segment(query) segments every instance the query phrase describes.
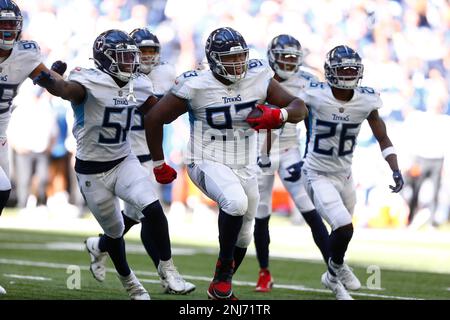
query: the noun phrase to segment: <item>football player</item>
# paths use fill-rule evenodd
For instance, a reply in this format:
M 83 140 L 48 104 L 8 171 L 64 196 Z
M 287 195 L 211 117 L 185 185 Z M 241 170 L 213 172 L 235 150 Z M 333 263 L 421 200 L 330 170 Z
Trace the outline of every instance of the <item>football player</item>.
M 125 244 L 123 236 L 125 226 L 118 199 L 128 202 L 142 212 L 142 224 L 149 228 L 160 256 L 158 270 L 166 277 L 170 276 L 177 279 L 177 286 L 173 290 L 181 293 L 185 288 L 184 281 L 173 265 L 167 220 L 156 194 L 149 172 L 141 166 L 138 159 L 131 151 L 131 146 L 127 138 L 135 108 L 145 113 L 157 100 L 152 91 L 152 84 L 149 78 L 139 74 L 140 52 L 134 40 L 125 32 L 118 30 L 108 30 L 98 35 L 93 45 L 93 56 L 96 67 L 91 69 L 75 68 L 70 74 L 67 81 L 58 76 L 53 76 L 46 72 L 42 72 L 33 81 L 48 90 L 52 94 L 71 101 L 75 116 L 73 131 L 77 144 L 75 169 L 80 188 L 89 208 L 101 226 L 105 234 L 98 243 L 98 247 L 90 249 L 97 251 L 108 252 L 118 273 L 119 278 L 132 300 L 149 300 L 150 296 L 129 267 L 126 259 Z
M 257 189 L 256 160 L 256 139 L 255 130 L 278 128 L 285 122 L 297 123 L 305 118 L 308 112 L 303 101 L 293 96 L 285 90 L 273 78 L 273 72 L 267 64 L 259 60 L 249 60 L 247 44 L 241 34 L 232 28 L 227 27 L 214 30 L 207 39 L 205 51 L 210 70 L 194 70 L 186 72 L 177 78 L 173 87 L 145 116 L 145 125 L 148 144 L 154 163 L 154 173 L 157 181 L 161 183 L 171 183 L 176 177 L 176 171 L 165 163 L 162 148 L 162 135 L 163 125 L 171 122 L 185 112 L 189 112 L 191 127 L 188 161 L 188 175 L 201 191 L 217 203 L 219 208 L 218 223 L 220 248 L 214 277 L 207 291 L 209 299 L 235 299 L 232 288 L 232 277 L 244 258 L 247 248 L 251 241 L 253 223 L 259 198 Z M 261 111 L 261 115 L 252 119 L 246 117 L 255 107 Z M 272 108 L 261 104 L 266 101 L 278 108 Z
M 360 86 L 364 68 L 358 53 L 348 46 L 340 45 L 328 52 L 324 66 L 326 83 L 316 82 L 311 82 L 299 95 L 309 107 L 311 122 L 311 134 L 301 178 L 310 197 L 313 201 L 319 214 L 326 220 L 331 227 L 332 231 L 330 235 L 330 257 L 328 263 L 328 270 L 321 277 L 322 284 L 327 288 L 333 291 L 337 299 L 353 299 L 346 289 L 357 289 L 361 285 L 355 276 L 345 268 L 344 259 L 347 248 L 353 234 L 352 215 L 356 200 L 355 188 L 353 182 L 351 167 L 353 153 L 362 122 L 367 119 L 372 131 L 380 146 L 382 154 L 392 170 L 395 186 L 389 186 L 395 194 L 402 189 L 404 182 L 398 166 L 396 153 L 391 141 L 387 134 L 385 123 L 378 114 L 378 109 L 382 107 L 382 101 L 379 94 L 373 88 Z
M 157 37 L 146 28 L 139 28 L 132 31 L 130 35 L 137 45 L 141 53 L 141 63 L 139 68 L 140 72 L 149 77 L 152 81 L 154 94 L 159 98 L 163 96 L 165 92 L 169 90 L 173 83 L 175 78 L 175 72 L 173 67 L 169 64 L 160 62 L 160 43 Z M 153 167 L 150 154 L 147 146 L 144 128 L 144 115 L 136 109 L 133 115 L 133 124 L 130 129 L 129 136 L 132 151 L 137 157 L 143 167 L 150 173 Z M 173 277 L 168 277 L 158 270 L 160 259 L 159 255 L 147 223 L 143 223 L 141 229 L 141 239 L 143 244 L 159 273 L 161 282 L 165 293 L 180 293 L 172 289 L 177 287 L 177 279 Z M 86 247 L 91 256 L 91 271 L 95 278 L 100 282 L 104 281 L 106 273 L 106 268 L 105 264 L 107 256 L 107 252 L 102 252 L 96 251 L 100 237 L 91 237 L 86 240 Z M 122 213 L 125 225 L 124 232 L 124 236 L 131 227 L 145 219 L 141 212 L 126 201 Z M 181 293 L 186 294 L 195 290 L 195 285 L 189 282 L 185 282 L 185 288 Z
M 41 71 L 50 72 L 42 62 L 41 52 L 37 43 L 33 41 L 20 40 L 23 23 L 23 17 L 20 9 L 14 1 L 6 0 L 0 2 L 0 216 L 9 198 L 11 187 L 11 183 L 9 179 L 9 162 L 7 138 L 6 133 L 11 115 L 11 106 L 21 84 L 28 78 L 32 79 L 39 75 Z M 0 287 L 0 294 L 7 293 L 4 289 Z
M 260 199 L 255 219 L 254 238 L 258 262 L 260 267 L 259 276 L 256 287 L 257 292 L 269 292 L 273 284 L 273 279 L 269 270 L 269 245 L 270 241 L 269 222 L 272 205 L 272 191 L 276 171 L 284 186 L 291 196 L 296 206 L 311 229 L 314 240 L 320 250 L 325 261 L 327 263 L 329 256 L 328 232 L 321 218 L 307 194 L 303 185 L 300 180 L 302 163 L 300 151 L 300 133 L 297 124 L 286 123 L 280 130 L 272 130 L 270 134 L 271 142 L 267 142 L 268 135 L 263 132 L 259 133 L 259 153 L 258 164 L 261 168 L 261 172 L 258 176 L 258 184 Z M 310 81 L 319 81 L 316 77 L 311 74 L 299 69 L 302 62 L 303 52 L 300 42 L 290 35 L 283 34 L 273 38 L 269 44 L 267 54 L 270 67 L 275 72 L 274 79 L 293 95 L 297 95 Z M 270 150 L 265 148 L 270 145 Z

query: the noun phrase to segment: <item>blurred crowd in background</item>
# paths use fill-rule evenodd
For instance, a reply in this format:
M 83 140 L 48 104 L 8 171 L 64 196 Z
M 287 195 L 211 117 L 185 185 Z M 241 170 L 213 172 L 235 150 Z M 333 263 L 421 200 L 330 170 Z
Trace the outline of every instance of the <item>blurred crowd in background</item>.
M 346 44 L 357 50 L 362 57 L 365 69 L 362 84 L 379 90 L 385 106 L 379 111 L 387 125 L 389 135 L 397 151 L 406 186 L 400 195 L 389 194 L 388 184 L 392 184 L 391 173 L 368 126 L 362 129 L 355 152 L 353 169 L 358 193 L 358 204 L 355 211 L 355 225 L 371 227 L 418 227 L 425 225 L 437 227 L 448 222 L 450 207 L 450 112 L 450 0 L 320 0 L 308 1 L 286 0 L 54 0 L 40 1 L 16 0 L 24 16 L 23 38 L 38 41 L 48 67 L 56 60 L 66 60 L 69 69 L 79 66 L 92 68 L 92 44 L 97 35 L 106 30 L 116 28 L 129 32 L 138 27 L 148 27 L 160 39 L 162 60 L 174 65 L 178 74 L 204 64 L 204 44 L 209 33 L 218 27 L 229 26 L 241 32 L 251 49 L 251 58 L 266 58 L 266 46 L 272 38 L 283 33 L 293 35 L 301 42 L 304 52 L 303 67 L 323 80 L 323 65 L 326 52 L 338 44 Z M 11 148 L 12 179 L 15 186 L 9 205 L 24 209 L 44 205 L 50 209 L 63 212 L 67 208 L 76 208 L 76 212 L 85 213 L 84 201 L 78 191 L 73 171 L 75 144 L 71 131 L 72 111 L 69 103 L 51 96 L 26 80 L 14 102 L 14 109 L 8 132 L 8 138 Z M 188 119 L 184 117 L 167 127 L 164 142 L 166 157 L 180 172 L 179 177 L 172 186 L 161 187 L 162 200 L 174 210 L 200 210 L 212 205 L 186 178 L 183 161 L 183 154 L 189 129 Z M 279 182 L 274 189 L 274 211 L 284 215 L 299 216 Z

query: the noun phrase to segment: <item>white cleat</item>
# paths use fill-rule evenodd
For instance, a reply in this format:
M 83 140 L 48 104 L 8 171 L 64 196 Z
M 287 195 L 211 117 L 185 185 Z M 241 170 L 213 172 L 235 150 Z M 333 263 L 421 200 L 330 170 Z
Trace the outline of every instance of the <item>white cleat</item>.
M 91 263 L 90 264 L 90 270 L 93 276 L 97 281 L 102 282 L 105 280 L 106 273 L 106 269 L 105 264 L 108 256 L 107 252 L 101 252 L 98 246 L 100 237 L 88 237 L 85 241 L 86 248 L 90 256 Z
M 359 280 L 355 275 L 352 270 L 348 265 L 344 263 L 341 270 L 337 273 L 338 277 L 344 286 L 349 290 L 358 290 L 361 288 L 361 284 Z
M 321 280 L 322 284 L 327 288 L 331 290 L 335 295 L 337 300 L 353 300 L 353 299 L 347 291 L 343 285 L 337 278 L 337 277 L 332 276 L 328 271 L 322 275 Z
M 195 287 L 192 283 L 190 287 L 191 288 L 187 288 L 187 284 L 177 270 L 173 263 L 173 259 L 169 259 L 171 260 L 165 261 L 160 260 L 158 267 L 158 273 L 161 280 L 161 284 L 164 289 L 165 293 L 182 294 L 187 294 L 186 289 L 191 289 L 189 292 L 194 291 Z
M 169 289 L 168 282 L 164 280 L 161 277 L 161 284 L 164 290 L 164 293 L 169 294 L 181 294 L 185 295 L 190 293 L 194 291 L 196 288 L 196 286 L 192 283 L 185 281 L 185 286 L 183 291 L 179 293 Z
M 361 288 L 361 284 L 357 277 L 353 273 L 351 268 L 346 264 L 345 263 L 339 266 L 337 266 L 333 261 L 332 263 L 331 258 L 328 265 L 334 272 L 340 281 L 345 287 L 346 289 L 351 290 L 357 290 Z
M 185 281 L 185 288 L 183 294 L 190 294 L 188 293 L 193 292 L 196 288 L 196 286 L 192 283 Z
M 1 286 L 0 287 L 0 295 L 2 295 L 6 294 L 6 290 Z
M 151 300 L 150 297 L 149 293 L 147 291 L 138 280 L 133 272 L 131 272 L 129 276 L 123 277 L 119 275 L 118 276 L 118 277 L 122 284 L 125 289 L 129 295 L 131 300 Z

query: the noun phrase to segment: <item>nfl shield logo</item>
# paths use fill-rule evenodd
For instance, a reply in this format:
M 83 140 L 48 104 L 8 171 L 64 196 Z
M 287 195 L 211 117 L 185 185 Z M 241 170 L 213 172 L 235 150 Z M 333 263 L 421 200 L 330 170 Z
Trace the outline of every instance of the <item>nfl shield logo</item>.
M 340 113 L 342 113 L 346 110 L 342 107 L 340 107 L 339 110 Z
M 90 181 L 86 181 L 85 183 L 86 187 L 90 187 L 91 186 L 91 182 Z
M 118 96 L 121 97 L 123 96 L 123 91 L 120 90 L 118 93 Z

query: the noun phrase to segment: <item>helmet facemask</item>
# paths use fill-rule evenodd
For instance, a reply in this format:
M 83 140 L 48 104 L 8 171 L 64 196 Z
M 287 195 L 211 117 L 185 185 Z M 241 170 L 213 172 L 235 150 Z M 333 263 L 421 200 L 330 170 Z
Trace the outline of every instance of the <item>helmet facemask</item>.
M 282 49 L 271 49 L 269 52 L 269 58 L 272 62 L 275 73 L 283 80 L 287 80 L 298 72 L 299 67 L 302 63 L 302 59 L 303 55 L 302 51 L 298 50 L 295 48 L 286 48 Z
M 159 64 L 160 60 L 160 46 L 155 44 L 151 45 L 141 44 L 143 45 L 139 45 L 139 48 L 141 52 L 141 58 L 140 71 L 145 74 L 149 74 L 155 66 Z M 142 41 L 143 44 L 146 41 Z
M 16 40 L 18 39 L 22 29 L 22 23 L 23 21 L 21 16 L 17 16 L 14 12 L 10 11 L 0 11 L 0 49 L 7 50 L 11 50 Z
M 335 88 L 344 89 L 355 89 L 358 85 L 363 76 L 363 72 L 364 68 L 363 64 L 357 61 L 344 61 L 340 63 L 326 64 L 325 69 L 325 75 L 329 84 Z
M 249 52 L 248 48 L 243 48 L 239 45 L 240 46 L 231 47 L 230 51 L 224 52 L 218 52 L 214 51 L 210 53 L 210 57 L 214 62 L 216 67 L 213 71 L 230 82 L 234 83 L 244 78 L 248 70 Z
M 107 58 L 111 60 L 111 64 L 106 71 L 123 82 L 127 82 L 131 79 L 136 77 L 140 64 L 140 52 L 138 48 L 134 45 L 128 45 L 127 43 L 126 48 L 122 49 L 109 49 L 105 50 L 104 54 Z

